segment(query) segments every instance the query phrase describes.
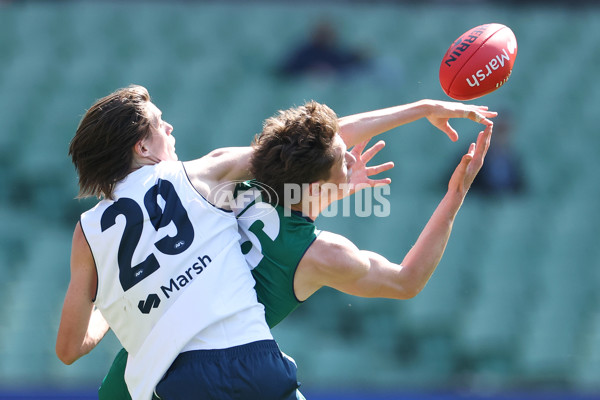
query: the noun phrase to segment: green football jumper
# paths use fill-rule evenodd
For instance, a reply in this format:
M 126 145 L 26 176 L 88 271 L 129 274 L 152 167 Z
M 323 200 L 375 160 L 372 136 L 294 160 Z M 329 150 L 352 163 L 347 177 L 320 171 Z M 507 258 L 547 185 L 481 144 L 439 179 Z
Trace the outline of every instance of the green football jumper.
M 267 325 L 272 328 L 280 322 L 301 304 L 294 294 L 293 281 L 298 264 L 319 233 L 312 220 L 297 212 L 267 203 L 260 192 L 260 185 L 252 181 L 237 185 L 234 193 L 235 203 L 232 207 L 238 219 L 239 231 L 242 238 L 240 242 L 242 250 L 252 270 L 252 274 L 256 282 L 255 288 L 259 302 L 264 305 Z M 127 356 L 125 349 L 121 349 L 114 360 L 98 391 L 99 400 L 131 400 L 124 378 Z M 298 392 L 299 399 L 303 399 L 302 395 Z
M 236 211 L 240 233 L 242 237 L 241 244 L 242 252 L 251 266 L 253 276 L 256 281 L 255 288 L 259 302 L 265 306 L 266 320 L 270 328 L 276 325 L 301 304 L 294 294 L 293 282 L 297 266 L 307 250 L 319 233 L 312 220 L 301 215 L 301 213 L 270 204 L 262 201 L 262 195 L 258 195 L 256 185 L 252 182 L 247 182 L 238 186 L 235 193 L 236 199 L 244 198 L 240 211 Z M 254 191 L 254 195 L 248 196 L 246 191 Z

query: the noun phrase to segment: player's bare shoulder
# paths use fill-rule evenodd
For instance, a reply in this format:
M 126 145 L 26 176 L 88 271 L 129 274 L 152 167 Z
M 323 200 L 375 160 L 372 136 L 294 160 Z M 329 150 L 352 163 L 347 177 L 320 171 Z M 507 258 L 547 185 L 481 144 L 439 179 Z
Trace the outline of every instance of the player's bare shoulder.
M 322 264 L 343 268 L 343 265 L 347 265 L 351 262 L 361 261 L 355 258 L 360 257 L 360 252 L 356 245 L 344 236 L 326 231 L 322 231 L 311 245 L 307 254 L 315 257 Z

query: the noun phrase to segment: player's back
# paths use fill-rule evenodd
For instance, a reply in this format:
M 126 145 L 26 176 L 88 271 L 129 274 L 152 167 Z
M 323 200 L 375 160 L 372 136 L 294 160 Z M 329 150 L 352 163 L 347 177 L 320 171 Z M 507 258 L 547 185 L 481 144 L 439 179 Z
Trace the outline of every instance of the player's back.
M 253 280 L 240 251 L 236 220 L 232 213 L 217 209 L 200 196 L 190 183 L 181 162 L 163 162 L 156 165 L 144 167 L 133 172 L 116 187 L 114 200 L 104 200 L 91 210 L 82 215 L 81 223 L 95 260 L 98 273 L 98 288 L 95 303 L 123 345 L 130 352 L 126 377 L 128 384 L 144 393 L 151 391 L 181 351 L 226 348 L 260 340 L 272 338 L 264 319 L 264 308 L 257 302 Z

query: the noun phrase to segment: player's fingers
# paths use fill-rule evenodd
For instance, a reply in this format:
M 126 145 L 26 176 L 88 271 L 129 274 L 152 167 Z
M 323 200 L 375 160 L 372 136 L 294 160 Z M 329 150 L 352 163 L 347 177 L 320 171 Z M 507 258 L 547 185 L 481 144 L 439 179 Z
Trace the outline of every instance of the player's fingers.
M 477 111 L 473 110 L 465 110 L 465 117 L 474 121 L 478 123 L 481 123 L 487 126 L 493 125 L 493 122 L 487 118 L 481 113 Z
M 489 110 L 489 108 L 488 106 L 478 105 L 476 106 L 474 106 L 477 111 L 481 113 L 487 117 L 494 117 L 498 115 L 498 112 Z
M 351 151 L 351 155 L 352 154 L 358 159 L 366 146 L 368 142 L 368 140 L 355 144 Z
M 366 169 L 367 176 L 377 175 L 377 174 L 390 170 L 394 167 L 394 163 L 392 162 L 386 162 L 388 163 L 381 164 L 376 166 L 368 167 Z
M 477 140 L 473 157 L 473 167 L 470 167 L 477 173 L 483 164 L 484 159 L 489 147 L 489 140 L 491 133 L 491 127 L 487 127 L 486 130 L 479 133 Z
M 471 143 L 469 147 L 468 152 L 462 156 L 460 162 L 455 169 L 449 181 L 448 188 L 454 190 L 461 190 L 464 186 L 464 182 L 467 176 L 468 168 L 473 158 L 473 155 L 475 151 L 475 143 Z
M 463 174 L 464 174 L 468 166 L 471 162 L 473 160 L 476 147 L 475 143 L 471 143 L 470 145 L 467 153 L 463 155 L 459 164 L 457 167 L 457 171 L 460 171 L 462 175 Z
M 463 155 L 460 162 L 456 168 L 452 176 L 450 184 L 453 182 L 461 182 L 464 178 L 468 167 L 473 157 L 472 152 L 473 147 L 474 149 L 474 144 L 471 144 L 469 152 Z
M 468 151 L 463 158 L 464 160 L 464 157 L 467 157 L 469 162 L 474 157 L 476 148 L 477 148 L 476 143 L 471 143 Z M 478 136 L 478 140 L 479 142 L 479 138 Z
M 490 126 L 488 131 L 488 129 L 487 128 L 484 132 L 484 155 L 486 154 L 489 148 L 491 140 L 491 136 L 492 130 Z
M 362 154 L 360 158 L 365 164 L 369 162 L 379 151 L 385 147 L 385 143 L 382 139 L 374 145 L 368 149 L 363 153 Z
M 457 131 L 450 125 L 449 121 L 446 121 L 444 125 L 441 127 L 443 132 L 449 137 L 451 141 L 455 142 L 457 141 L 459 137 Z
M 372 186 L 375 187 L 385 186 L 391 184 L 392 181 L 391 178 L 383 178 L 385 179 L 372 180 Z
M 480 132 L 477 141 L 477 146 L 481 149 L 479 149 L 482 156 L 485 156 L 488 150 L 490 145 L 492 132 L 493 128 L 493 125 L 491 125 L 486 127 L 485 131 Z
M 481 110 L 480 113 L 486 117 L 489 118 L 493 118 L 498 116 L 498 112 L 492 111 L 487 110 L 487 108 L 486 106 L 486 110 Z
M 488 106 L 480 105 L 475 105 L 471 106 L 471 108 L 478 112 L 487 117 L 494 117 L 498 115 L 498 112 L 494 111 L 490 111 Z

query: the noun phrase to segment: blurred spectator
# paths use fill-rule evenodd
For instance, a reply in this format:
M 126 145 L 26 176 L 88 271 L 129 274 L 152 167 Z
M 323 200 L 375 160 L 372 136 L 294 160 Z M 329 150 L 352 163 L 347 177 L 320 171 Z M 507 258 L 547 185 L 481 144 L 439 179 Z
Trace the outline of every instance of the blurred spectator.
M 523 192 L 525 188 L 522 169 L 519 156 L 514 150 L 511 143 L 511 135 L 513 127 L 512 122 L 512 117 L 509 111 L 505 110 L 499 112 L 498 117 L 494 119 L 494 126 L 491 146 L 486 156 L 486 160 L 483 166 L 471 187 L 471 191 L 487 195 L 493 196 L 505 194 L 518 194 Z
M 337 34 L 334 28 L 330 23 L 323 21 L 315 26 L 307 42 L 299 44 L 284 60 L 282 64 L 279 68 L 279 72 L 285 76 L 292 76 L 305 74 L 329 76 L 330 75 L 342 75 L 351 73 L 366 67 L 368 63 L 368 58 L 363 50 L 345 49 L 339 42 Z

